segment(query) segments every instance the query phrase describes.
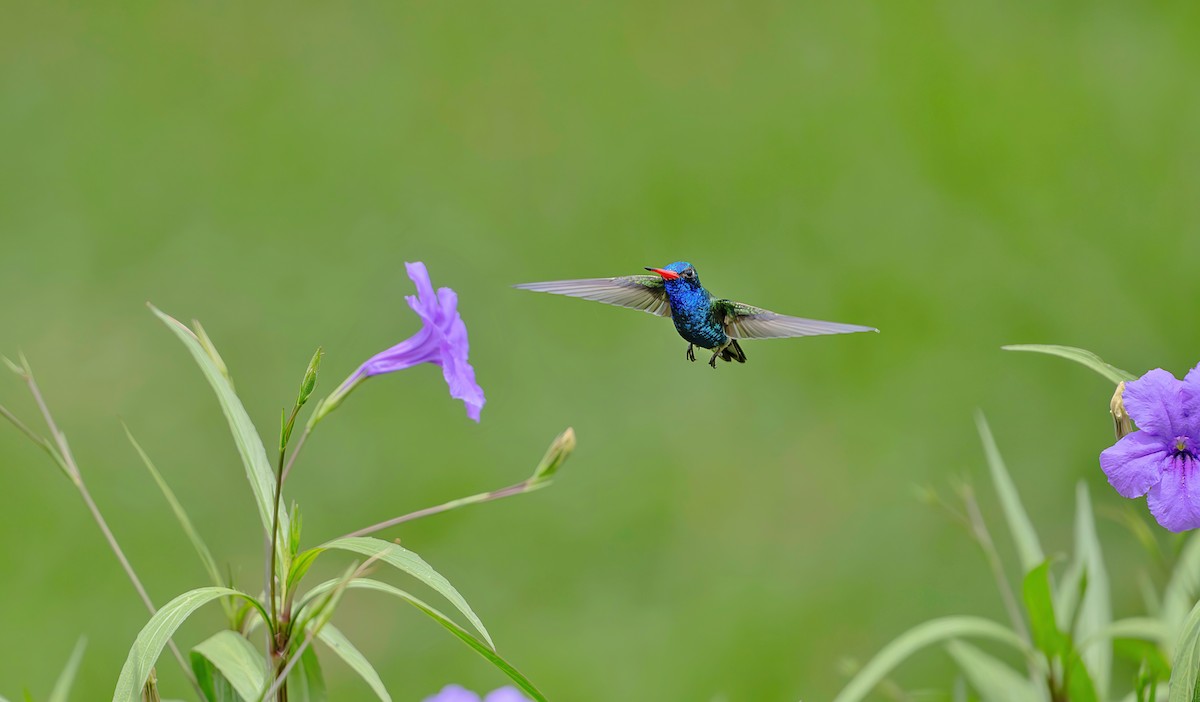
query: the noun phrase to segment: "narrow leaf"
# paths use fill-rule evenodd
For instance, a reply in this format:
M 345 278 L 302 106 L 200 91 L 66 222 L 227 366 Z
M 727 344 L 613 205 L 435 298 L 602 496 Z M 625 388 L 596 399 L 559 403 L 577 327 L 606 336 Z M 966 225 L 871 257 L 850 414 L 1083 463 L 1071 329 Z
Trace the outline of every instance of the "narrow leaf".
M 969 683 L 976 691 L 984 702 L 1041 702 L 1041 696 L 1028 679 L 999 660 L 975 647 L 955 639 L 946 645 L 946 649 L 963 673 Z
M 481 621 L 460 593 L 440 574 L 436 571 L 418 555 L 396 544 L 371 537 L 346 537 L 327 542 L 320 548 L 345 550 L 369 556 L 379 556 L 382 561 L 411 575 L 432 588 L 452 603 L 468 620 L 493 650 L 495 646 L 489 634 Z
M 1198 673 L 1200 673 L 1200 603 L 1197 603 L 1192 609 L 1183 624 L 1178 640 L 1175 645 L 1169 689 L 1169 702 L 1194 702 L 1198 693 Z
M 304 650 L 299 664 L 289 677 L 289 701 L 294 702 L 327 702 L 328 698 L 324 677 L 320 664 L 314 649 L 310 646 Z
M 906 659 L 920 650 L 931 645 L 957 638 L 981 638 L 994 640 L 1008 645 L 1025 655 L 1029 654 L 1023 641 L 1012 630 L 997 623 L 983 618 L 963 616 L 954 616 L 935 619 L 920 624 L 893 640 L 862 668 L 838 695 L 833 702 L 857 702 L 864 699 L 884 677 Z
M 168 641 L 182 623 L 204 604 L 225 596 L 241 597 L 253 602 L 252 598 L 236 590 L 223 587 L 206 587 L 192 590 L 176 597 L 157 611 L 139 633 L 128 655 L 119 677 L 113 696 L 113 702 L 138 702 L 144 685 Z
M 1188 612 L 1200 594 L 1200 530 L 1189 536 L 1175 566 L 1162 598 L 1161 619 L 1171 629 L 1168 641 L 1168 655 L 1177 640 L 1181 638 L 1182 625 Z
M 232 433 L 250 483 L 265 531 L 269 535 L 273 520 L 274 492 L 275 478 L 262 441 L 227 377 L 214 361 L 215 347 L 211 356 L 194 333 L 179 321 L 167 315 L 151 305 L 150 308 L 184 344 L 198 364 L 216 394 Z M 290 532 L 286 511 L 279 515 L 280 536 L 277 548 L 282 560 L 288 552 L 286 541 Z
M 192 657 L 202 657 L 212 664 L 225 678 L 244 700 L 255 700 L 267 683 L 267 664 L 261 651 L 245 637 L 231 630 L 223 630 L 193 648 Z
M 1138 377 L 1121 369 L 1115 367 L 1105 362 L 1097 355 L 1091 352 L 1080 348 L 1056 345 L 1026 345 L 1010 345 L 1002 346 L 1002 350 L 1036 352 L 1061 357 L 1078 363 L 1094 371 L 1114 383 L 1132 380 Z
M 67 702 L 68 698 L 80 665 L 86 646 L 86 638 L 81 637 L 72 652 L 63 670 L 60 674 L 46 702 Z
M 1036 567 L 1027 574 L 1023 582 L 1023 596 L 1030 623 L 1034 645 L 1051 660 L 1063 653 L 1067 643 L 1065 637 L 1058 628 L 1055 617 L 1054 606 L 1049 583 L 1049 561 Z
M 246 700 L 214 665 L 204 657 L 194 653 L 190 655 L 192 670 L 203 695 L 202 702 L 246 702 Z M 147 697 L 144 692 L 143 698 Z
M 1008 472 L 983 414 L 979 412 L 976 417 L 977 425 L 984 449 L 992 479 L 1003 509 L 1021 564 L 1023 574 L 1027 573 L 1043 561 L 1044 557 L 1036 532 L 1022 504 L 1018 493 Z
M 412 595 L 389 584 L 366 578 L 360 578 L 349 582 L 347 588 L 369 589 L 387 593 L 406 601 L 433 619 L 490 662 L 514 682 L 536 702 L 545 702 L 545 697 L 532 682 L 486 644 L 475 637 L 467 630 L 439 611 Z M 339 581 L 329 580 L 315 587 L 305 597 L 305 602 L 336 586 Z
M 124 426 L 125 432 L 129 441 L 140 457 L 168 503 L 186 535 L 191 542 L 211 580 L 213 585 L 220 586 L 224 584 L 214 558 L 173 491 L 165 481 L 147 454 L 133 436 L 128 427 Z
M 384 702 L 391 702 L 391 698 L 378 674 L 370 663 L 337 628 L 327 622 L 319 631 L 317 637 L 355 671 L 368 685 L 380 700 Z
M 1102 555 L 1101 547 L 1096 532 L 1090 499 L 1085 482 L 1080 481 L 1077 486 L 1077 505 L 1075 531 L 1075 558 L 1080 571 L 1086 579 L 1086 585 L 1075 621 L 1075 630 L 1071 632 L 1073 640 L 1082 642 L 1093 638 L 1096 634 L 1107 630 L 1112 621 L 1109 581 Z M 1112 655 L 1111 640 L 1096 643 L 1080 655 L 1101 697 L 1106 699 L 1109 690 Z

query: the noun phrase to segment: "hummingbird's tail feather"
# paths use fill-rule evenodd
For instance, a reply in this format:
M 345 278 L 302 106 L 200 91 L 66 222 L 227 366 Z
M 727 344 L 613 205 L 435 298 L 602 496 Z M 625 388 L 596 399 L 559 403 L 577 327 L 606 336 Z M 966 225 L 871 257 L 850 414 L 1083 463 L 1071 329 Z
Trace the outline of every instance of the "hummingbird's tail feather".
M 740 346 L 737 340 L 731 338 L 729 343 L 721 352 L 721 356 L 724 361 L 736 361 L 739 363 L 745 363 L 746 359 L 746 355 Z

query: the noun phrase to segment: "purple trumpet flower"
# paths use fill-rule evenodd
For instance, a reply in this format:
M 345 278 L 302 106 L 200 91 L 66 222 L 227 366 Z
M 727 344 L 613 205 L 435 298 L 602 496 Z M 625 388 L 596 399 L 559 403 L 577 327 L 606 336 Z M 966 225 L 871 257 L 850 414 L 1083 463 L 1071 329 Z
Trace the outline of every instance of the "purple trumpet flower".
M 479 695 L 458 685 L 448 685 L 435 695 L 426 698 L 421 702 L 480 702 Z M 483 698 L 483 702 L 529 702 L 527 698 L 514 688 L 510 686 L 491 691 Z
M 1110 483 L 1122 497 L 1134 498 L 1146 495 L 1149 509 L 1160 525 L 1173 532 L 1200 528 L 1200 468 L 1197 457 L 1200 453 L 1200 366 L 1196 367 L 1181 381 L 1163 369 L 1151 370 L 1138 379 L 1125 384 L 1122 400 L 1126 412 L 1139 429 L 1126 435 L 1100 455 L 1100 464 Z
M 442 287 L 435 293 L 424 263 L 405 263 L 408 275 L 417 287 L 417 295 L 404 298 L 421 319 L 423 326 L 415 335 L 371 357 L 360 366 L 322 403 L 309 423 L 310 427 L 339 405 L 360 383 L 373 376 L 399 371 L 424 363 L 441 365 L 451 396 L 464 401 L 468 417 L 478 422 L 485 399 L 482 388 L 476 382 L 473 368 L 468 361 L 469 346 L 466 326 L 457 310 L 457 295 L 452 289 Z

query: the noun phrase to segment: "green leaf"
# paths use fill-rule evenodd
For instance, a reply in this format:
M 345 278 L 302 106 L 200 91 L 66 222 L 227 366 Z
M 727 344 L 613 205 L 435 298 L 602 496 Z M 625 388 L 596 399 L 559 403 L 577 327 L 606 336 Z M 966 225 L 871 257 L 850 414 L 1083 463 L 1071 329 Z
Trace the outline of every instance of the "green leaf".
M 386 593 L 404 600 L 432 618 L 499 669 L 537 702 L 545 702 L 545 697 L 532 682 L 486 644 L 475 637 L 467 630 L 439 611 L 412 595 L 389 584 L 366 578 L 359 578 L 349 582 L 347 588 L 368 589 Z M 336 586 L 341 581 L 331 580 L 314 587 L 305 597 L 306 601 Z
M 290 568 L 287 579 L 287 588 L 288 592 L 294 592 L 302 579 L 316 559 L 324 551 L 320 548 L 315 548 L 304 551 L 293 559 Z
M 212 663 L 202 656 L 191 654 L 192 671 L 203 694 L 203 702 L 246 702 L 245 698 L 241 696 L 230 682 Z
M 1142 617 L 1133 617 L 1115 621 L 1104 628 L 1093 633 L 1086 638 L 1081 638 L 1077 648 L 1082 652 L 1087 650 L 1094 643 L 1105 641 L 1113 641 L 1119 639 L 1135 639 L 1164 645 L 1169 630 L 1165 623 L 1157 619 Z
M 860 670 L 834 700 L 834 702 L 857 702 L 864 699 L 887 674 L 916 652 L 931 645 L 957 638 L 981 638 L 993 640 L 1003 643 L 1026 655 L 1030 653 L 1021 638 L 1010 629 L 987 619 L 965 616 L 953 616 L 931 620 L 916 626 L 895 639 L 885 647 Z
M 138 635 L 128 655 L 119 677 L 113 696 L 113 702 L 139 702 L 142 689 L 162 651 L 171 637 L 182 623 L 204 604 L 225 596 L 241 597 L 254 602 L 248 595 L 233 589 L 222 587 L 206 587 L 192 590 L 178 596 L 166 604 L 153 615 Z
M 1162 598 L 1161 619 L 1170 629 L 1167 648 L 1170 655 L 1176 641 L 1180 639 L 1182 626 L 1187 613 L 1200 594 L 1200 530 L 1189 536 L 1175 566 Z
M 310 646 L 304 650 L 299 663 L 289 676 L 289 702 L 327 702 L 328 698 L 324 677 L 316 654 L 313 648 Z
M 1169 702 L 1193 702 L 1200 693 L 1197 683 L 1200 670 L 1200 603 L 1197 603 L 1186 618 L 1175 646 L 1169 689 Z
M 1032 631 L 1032 636 L 1035 646 L 1051 660 L 1065 652 L 1066 646 L 1066 639 L 1057 626 L 1049 581 L 1049 562 L 1046 561 L 1029 572 L 1023 580 L 1023 596 Z
M 324 353 L 322 348 L 318 347 L 312 357 L 306 370 L 296 402 L 296 407 L 302 407 L 307 401 L 311 395 L 315 387 L 322 358 Z
M 262 652 L 243 636 L 231 630 L 222 630 L 192 649 L 193 668 L 197 658 L 205 659 L 221 673 L 244 700 L 256 700 L 268 683 L 267 676 L 267 663 Z
M 975 647 L 955 639 L 946 645 L 947 651 L 962 671 L 970 685 L 976 690 L 984 702 L 1041 702 L 1041 696 L 1029 680 L 1001 661 Z
M 345 537 L 325 543 L 320 548 L 345 550 L 369 556 L 379 556 L 382 561 L 411 575 L 432 588 L 452 603 L 468 620 L 493 650 L 495 646 L 489 634 L 481 621 L 462 596 L 443 576 L 436 571 L 418 555 L 393 543 L 370 537 Z
M 1098 373 L 1115 384 L 1125 381 L 1134 380 L 1136 376 L 1105 362 L 1097 355 L 1089 351 L 1074 347 L 1055 345 L 1010 345 L 1002 346 L 1002 350 L 1036 352 L 1061 357 L 1078 363 Z
M 127 438 L 138 454 L 168 503 L 186 535 L 191 542 L 207 572 L 214 586 L 220 586 L 224 584 L 214 558 L 173 491 L 165 481 L 147 454 L 133 436 L 128 427 L 123 425 Z
M 1071 616 L 1074 606 L 1068 608 L 1067 619 L 1060 616 L 1059 625 L 1065 631 L 1073 618 L 1075 627 L 1071 637 L 1076 641 L 1091 640 L 1094 645 L 1081 654 L 1092 679 L 1102 696 L 1106 698 L 1109 687 L 1112 656 L 1111 642 L 1104 643 L 1093 640 L 1097 633 L 1108 630 L 1112 621 L 1109 581 L 1103 560 L 1101 547 L 1096 532 L 1090 499 L 1085 482 L 1081 481 L 1077 484 L 1077 505 L 1075 531 L 1075 562 L 1071 569 L 1085 579 L 1086 585 L 1077 615 Z M 1060 591 L 1059 606 L 1063 609 L 1065 597 Z M 1063 583 L 1063 588 L 1070 587 L 1069 580 Z
M 48 698 L 46 702 L 67 702 L 68 698 L 81 662 L 86 646 L 86 638 L 81 637 L 78 641 Z
M 319 631 L 317 638 L 327 646 L 354 670 L 368 685 L 382 702 L 391 702 L 391 698 L 378 674 L 370 663 L 337 628 L 327 622 Z
M 267 534 L 272 530 L 275 476 L 259 435 L 235 392 L 227 376 L 215 362 L 214 357 L 219 359 L 213 347 L 211 357 L 199 338 L 183 324 L 151 305 L 150 308 L 184 344 L 198 364 L 216 394 L 225 415 L 244 465 L 260 514 L 260 519 Z M 288 552 L 286 540 L 290 532 L 286 511 L 279 514 L 280 537 L 277 549 L 282 560 Z
M 976 416 L 977 425 L 987 460 L 993 483 L 997 493 L 1022 566 L 1022 574 L 1028 573 L 1045 559 L 1035 530 L 1022 504 L 1018 493 L 1008 472 L 983 414 L 979 411 Z

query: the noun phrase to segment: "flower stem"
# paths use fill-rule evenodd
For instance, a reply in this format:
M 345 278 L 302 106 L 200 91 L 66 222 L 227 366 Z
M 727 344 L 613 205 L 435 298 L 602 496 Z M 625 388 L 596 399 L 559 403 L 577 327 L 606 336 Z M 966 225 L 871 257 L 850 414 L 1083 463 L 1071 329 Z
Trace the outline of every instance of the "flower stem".
M 65 435 L 57 426 L 37 384 L 27 366 L 23 377 L 58 447 L 59 458 L 62 466 L 78 490 L 85 504 L 117 559 L 133 585 L 135 590 L 152 617 L 156 614 L 157 610 L 142 583 L 87 488 L 71 451 Z M 177 646 L 173 640 L 168 640 L 169 647 L 189 682 L 200 698 L 204 699 L 203 692 Z
M 286 593 L 278 592 L 279 582 L 276 572 L 278 554 L 279 528 L 279 514 L 281 506 L 282 487 L 300 451 L 303 447 L 310 432 L 310 428 L 306 427 L 285 466 L 286 444 L 280 447 L 276 477 L 271 534 L 268 543 L 268 552 L 266 577 L 272 621 L 270 629 L 276 632 L 273 637 L 269 635 L 268 648 L 272 657 L 279 657 L 281 650 L 285 652 L 289 644 L 284 634 L 285 628 L 280 625 L 279 598 L 286 597 Z M 282 675 L 281 687 L 277 685 L 279 694 L 278 702 L 287 702 L 286 675 Z M 298 404 L 293 410 L 289 422 L 293 421 L 300 408 Z
M 500 489 L 455 500 L 436 506 L 427 508 L 377 523 L 346 534 L 340 538 L 362 537 L 399 524 L 469 505 L 487 502 L 528 492 L 539 487 L 532 479 L 527 479 L 519 483 Z

